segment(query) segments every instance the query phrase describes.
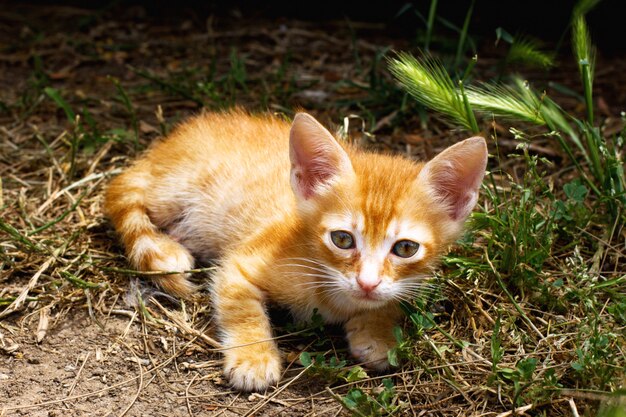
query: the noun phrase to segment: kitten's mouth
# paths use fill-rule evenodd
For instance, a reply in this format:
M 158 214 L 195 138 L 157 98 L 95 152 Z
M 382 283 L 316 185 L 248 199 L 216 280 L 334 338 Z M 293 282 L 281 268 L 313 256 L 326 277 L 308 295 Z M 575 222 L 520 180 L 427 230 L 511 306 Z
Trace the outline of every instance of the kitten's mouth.
M 381 298 L 375 294 L 370 292 L 360 292 L 358 293 L 357 293 L 355 298 L 356 298 L 360 301 L 381 301 Z

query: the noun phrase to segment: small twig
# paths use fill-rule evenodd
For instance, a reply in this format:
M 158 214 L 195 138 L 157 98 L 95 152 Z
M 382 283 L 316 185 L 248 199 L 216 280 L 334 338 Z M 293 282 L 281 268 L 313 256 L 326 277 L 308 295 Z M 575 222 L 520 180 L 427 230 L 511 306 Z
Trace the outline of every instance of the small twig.
M 568 401 L 569 404 L 572 411 L 573 417 L 579 417 L 579 414 L 575 403 L 573 398 L 569 398 Z
M 307 372 L 311 364 L 307 367 L 302 369 L 302 371 L 282 386 L 276 390 L 266 399 L 261 403 L 248 411 L 243 417 L 247 417 L 253 415 L 269 402 L 275 397 L 282 392 L 289 386 Z
M 515 408 L 514 410 L 510 410 L 506 412 L 498 414 L 496 417 L 508 417 L 514 415 L 520 415 L 533 408 L 535 404 L 529 404 L 527 405 Z
M 56 253 L 45 261 L 40 268 L 33 276 L 17 298 L 4 310 L 0 314 L 0 318 L 4 317 L 20 309 L 25 302 L 27 298 L 29 291 L 34 288 L 37 283 L 39 278 L 50 266 L 55 260 L 58 249 Z
M 91 298 L 91 294 L 89 289 L 85 288 L 83 291 L 85 295 L 87 307 L 88 307 L 88 313 L 91 319 L 103 330 L 105 329 L 103 324 L 97 319 L 93 310 L 93 308 Z
M 66 395 L 66 397 L 70 397 L 74 390 L 77 384 L 83 369 L 89 357 L 91 352 L 89 351 L 88 351 L 82 363 L 81 367 L 80 367 L 76 376 L 71 386 Z
M 114 272 L 127 275 L 145 276 L 158 275 L 163 275 L 188 274 L 200 273 L 213 271 L 217 268 L 215 267 L 198 268 L 189 270 L 181 271 L 138 271 L 136 270 L 101 266 L 92 262 L 91 265 L 101 270 L 109 272 Z
M 151 302 L 157 306 L 164 314 L 178 326 L 178 328 L 186 333 L 190 334 L 197 338 L 200 338 L 212 347 L 211 351 L 219 351 L 223 349 L 220 343 L 212 338 L 197 330 L 188 325 L 185 321 L 181 320 L 178 316 L 170 311 L 164 307 L 154 299 L 151 299 Z
M 83 199 L 91 190 L 85 190 L 73 204 L 59 216 L 51 221 L 35 229 L 28 232 L 26 236 L 31 236 L 39 233 L 51 227 L 60 222 L 76 209 Z
M 198 373 L 194 373 L 194 374 L 191 380 L 187 385 L 185 391 L 185 398 L 188 411 L 189 415 L 193 417 L 194 414 L 192 410 L 189 398 L 189 390 L 198 375 Z
M 136 360 L 136 362 L 139 368 L 139 378 L 138 376 L 139 381 L 138 388 L 134 396 L 129 404 L 119 416 L 119 417 L 123 417 L 132 407 L 135 403 L 137 399 L 143 388 L 143 375 L 144 375 L 142 366 L 141 361 L 132 348 L 122 341 L 131 352 Z M 156 373 L 157 368 L 152 368 Z M 146 371 L 149 372 L 151 371 Z
M 39 215 L 53 202 L 61 195 L 71 190 L 91 181 L 95 179 L 100 179 L 108 177 L 112 175 L 121 173 L 122 169 L 118 168 L 104 172 L 93 174 L 86 176 L 81 179 L 76 181 L 62 189 L 53 193 L 35 212 L 35 215 Z

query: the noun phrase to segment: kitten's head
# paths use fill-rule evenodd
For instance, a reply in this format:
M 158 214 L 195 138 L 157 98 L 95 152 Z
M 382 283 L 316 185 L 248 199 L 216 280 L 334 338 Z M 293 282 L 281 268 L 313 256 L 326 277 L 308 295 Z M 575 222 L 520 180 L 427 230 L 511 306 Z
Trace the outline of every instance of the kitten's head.
M 426 164 L 419 164 L 403 158 L 357 152 L 343 148 L 327 130 L 308 114 L 301 113 L 295 116 L 290 136 L 291 182 L 305 230 L 303 238 L 307 240 L 306 258 L 312 279 L 328 296 L 329 302 L 347 310 L 376 308 L 393 300 L 409 299 L 423 285 L 423 281 L 441 253 L 457 238 L 467 217 L 475 206 L 486 166 L 487 150 L 484 138 L 474 137 L 453 145 Z

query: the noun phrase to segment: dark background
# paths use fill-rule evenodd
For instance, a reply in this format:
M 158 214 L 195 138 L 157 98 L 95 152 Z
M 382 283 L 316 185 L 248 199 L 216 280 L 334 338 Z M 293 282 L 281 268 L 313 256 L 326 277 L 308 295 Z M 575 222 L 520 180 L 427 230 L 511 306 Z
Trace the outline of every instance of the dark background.
M 20 8 L 35 5 L 57 5 L 92 9 L 99 14 L 113 16 L 138 9 L 148 17 L 161 21 L 178 21 L 188 19 L 199 25 L 205 24 L 207 17 L 211 15 L 226 19 L 240 19 L 242 23 L 254 19 L 296 19 L 315 22 L 338 21 L 342 20 L 385 24 L 390 35 L 413 36 L 425 26 L 415 12 L 427 15 L 430 1 L 409 2 L 402 0 L 348 2 L 340 1 L 281 0 L 277 1 L 241 0 L 225 1 L 171 0 L 142 1 L 138 0 L 112 0 L 73 1 L 2 1 L 0 5 L 4 12 L 19 12 Z M 476 0 L 469 30 L 471 36 L 495 38 L 495 28 L 501 27 L 513 34 L 521 33 L 533 36 L 549 43 L 556 43 L 561 39 L 569 43 L 567 28 L 575 1 L 541 0 L 512 1 Z M 588 14 L 587 19 L 594 42 L 603 54 L 611 56 L 626 53 L 626 3 L 615 0 L 606 0 L 601 2 Z M 471 2 L 438 0 L 437 15 L 461 27 Z M 443 29 L 441 23 L 436 23 L 434 34 Z M 397 15 L 404 8 L 404 13 Z

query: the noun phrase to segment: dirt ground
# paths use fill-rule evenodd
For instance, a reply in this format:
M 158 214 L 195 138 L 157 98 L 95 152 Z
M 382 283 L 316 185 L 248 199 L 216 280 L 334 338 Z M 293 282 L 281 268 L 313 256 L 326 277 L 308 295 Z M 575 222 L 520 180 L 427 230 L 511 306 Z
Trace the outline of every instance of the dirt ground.
M 76 416 L 97 415 L 101 416 L 244 415 L 252 411 L 256 415 L 303 415 L 313 412 L 317 415 L 336 415 L 341 408 L 334 399 L 317 400 L 312 404 L 302 399 L 321 391 L 314 385 L 286 391 L 265 404 L 268 396 L 257 394 L 241 394 L 232 392 L 221 376 L 218 357 L 203 351 L 188 340 L 171 335 L 161 336 L 143 326 L 134 318 L 114 313 L 99 327 L 86 315 L 77 309 L 56 325 L 52 325 L 44 341 L 40 344 L 34 341 L 35 326 L 18 331 L 9 340 L 17 346 L 12 359 L 3 359 L 0 374 L 3 378 L 0 390 L 5 415 L 34 416 Z
M 342 381 L 329 385 L 304 373 L 297 361 L 299 352 L 317 345 L 318 333 L 301 337 L 289 327 L 281 327 L 281 343 L 289 366 L 279 387 L 253 395 L 233 392 L 221 375 L 221 359 L 212 340 L 211 312 L 206 291 L 183 305 L 143 285 L 136 285 L 112 229 L 101 213 L 102 192 L 107 182 L 153 140 L 202 106 L 210 110 L 236 104 L 288 114 L 297 105 L 338 126 L 347 114 L 359 114 L 348 127 L 362 143 L 424 159 L 463 136 L 434 121 L 424 130 L 418 117 L 402 119 L 393 89 L 368 90 L 382 50 L 407 48 L 411 40 L 390 38 L 383 25 L 340 21 L 323 24 L 282 20 L 244 20 L 234 16 L 152 21 L 139 6 L 116 16 L 72 7 L 29 6 L 15 2 L 0 10 L 0 200 L 1 216 L 18 230 L 1 233 L 0 309 L 0 416 L 231 416 L 330 416 L 349 415 L 338 400 L 353 384 Z M 465 415 L 466 410 L 497 403 L 498 393 L 485 387 L 472 364 L 481 362 L 466 352 L 450 358 L 470 388 L 461 392 L 443 378 L 432 378 L 418 369 L 391 374 L 408 404 L 401 410 L 406 415 Z M 625 102 L 625 89 L 616 86 L 626 73 L 623 61 L 617 60 L 604 67 L 597 87 L 606 113 Z M 461 311 L 454 313 L 457 332 L 471 334 L 485 343 L 477 348 L 489 350 L 480 326 L 491 327 L 479 314 L 474 321 Z M 82 120 L 74 124 L 47 88 L 56 90 Z M 361 386 L 377 390 L 383 375 L 372 374 Z M 563 84 L 576 83 L 575 68 L 563 67 Z M 331 331 L 331 349 L 345 349 L 340 333 Z M 503 129 L 501 155 L 515 148 Z M 509 409 L 500 405 L 473 415 L 496 415 Z M 72 160 L 72 138 L 80 137 L 80 151 Z M 548 157 L 561 158 L 557 153 L 538 144 Z M 504 298 L 486 294 L 494 305 Z M 487 68 L 493 63 L 487 57 L 479 64 Z M 558 402 L 551 411 L 568 409 Z M 198 283 L 207 279 L 204 272 L 196 277 Z M 387 77 L 377 81 L 379 85 L 392 82 Z M 32 235 L 20 231 L 43 228 Z M 360 132 L 366 123 L 368 134 Z

